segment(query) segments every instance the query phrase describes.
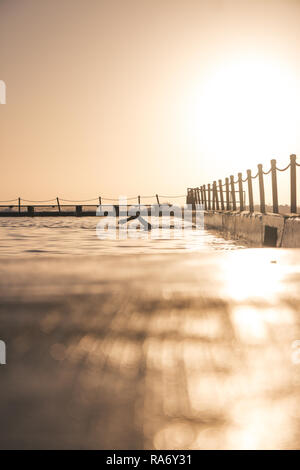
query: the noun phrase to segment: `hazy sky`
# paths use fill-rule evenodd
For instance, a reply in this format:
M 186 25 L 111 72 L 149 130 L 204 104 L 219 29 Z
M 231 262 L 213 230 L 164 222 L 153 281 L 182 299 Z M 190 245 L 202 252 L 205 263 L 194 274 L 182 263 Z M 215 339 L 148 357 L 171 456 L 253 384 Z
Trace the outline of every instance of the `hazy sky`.
M 0 79 L 5 81 L 7 88 L 7 105 L 0 105 L 0 135 L 1 175 L 0 200 L 21 195 L 25 199 L 48 199 L 57 195 L 72 199 L 83 199 L 103 195 L 184 194 L 187 186 L 197 186 L 256 166 L 260 162 L 268 164 L 270 159 L 277 157 L 283 166 L 291 153 L 300 153 L 300 0 L 77 0 L 0 0 Z

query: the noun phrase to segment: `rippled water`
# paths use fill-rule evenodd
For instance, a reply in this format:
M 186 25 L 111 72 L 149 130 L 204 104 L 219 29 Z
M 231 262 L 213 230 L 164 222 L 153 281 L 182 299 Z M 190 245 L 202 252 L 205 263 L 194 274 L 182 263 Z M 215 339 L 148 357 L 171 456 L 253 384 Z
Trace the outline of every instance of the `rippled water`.
M 280 449 L 300 447 L 300 387 L 300 250 L 272 249 L 248 249 L 213 232 L 188 228 L 183 232 L 173 229 L 170 238 L 165 230 L 157 230 L 158 239 L 148 238 L 153 233 L 137 232 L 130 227 L 128 240 L 99 240 L 96 235 L 97 217 L 86 218 L 32 218 L 0 220 L 1 240 L 0 255 L 0 337 L 7 345 L 7 364 L 0 367 L 0 424 L 0 448 L 149 449 Z M 161 225 L 166 227 L 166 220 L 160 219 Z
M 168 230 L 168 219 L 162 218 L 153 221 L 153 230 L 149 232 L 141 230 L 137 231 L 134 227 L 134 223 L 127 224 L 127 234 L 126 239 L 108 239 L 102 240 L 97 237 L 96 228 L 100 218 L 92 217 L 77 218 L 73 217 L 53 218 L 37 218 L 4 219 L 0 220 L 1 241 L 0 248 L 0 255 L 30 255 L 40 253 L 46 255 L 93 255 L 105 253 L 112 254 L 166 252 L 209 250 L 229 250 L 241 248 L 241 244 L 225 239 L 220 235 L 206 230 L 194 229 L 191 224 L 183 230 L 176 228 Z M 119 237 L 117 233 L 118 238 L 124 238 L 124 231 Z

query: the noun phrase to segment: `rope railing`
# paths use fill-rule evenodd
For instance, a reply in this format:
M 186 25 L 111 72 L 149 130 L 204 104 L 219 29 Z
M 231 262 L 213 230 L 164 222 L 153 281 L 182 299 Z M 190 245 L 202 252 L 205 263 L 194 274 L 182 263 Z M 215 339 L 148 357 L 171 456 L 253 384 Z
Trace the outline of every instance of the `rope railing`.
M 246 192 L 243 186 L 244 183 L 247 183 L 249 206 L 249 211 L 254 212 L 253 186 L 252 181 L 258 177 L 259 188 L 260 212 L 265 213 L 266 211 L 264 181 L 264 176 L 271 174 L 272 194 L 272 207 L 273 213 L 279 213 L 277 177 L 277 172 L 284 172 L 290 168 L 290 213 L 297 214 L 296 174 L 296 167 L 300 165 L 296 160 L 296 154 L 290 155 L 290 163 L 283 169 L 278 168 L 275 159 L 271 160 L 271 168 L 267 171 L 263 171 L 263 164 L 258 164 L 258 173 L 253 177 L 251 170 L 247 170 L 247 177 L 243 179 L 242 173 L 238 173 L 238 177 L 236 180 L 232 174 L 229 178 L 225 178 L 225 184 L 221 180 L 215 181 L 211 184 L 203 185 L 198 188 L 187 188 L 187 203 L 195 205 L 200 204 L 207 210 L 237 210 L 237 203 L 241 212 L 246 209 L 245 198 Z M 238 194 L 238 201 L 235 195 Z M 238 189 L 235 188 L 238 183 Z
M 59 205 L 60 202 L 72 203 L 73 204 L 80 203 L 82 204 L 90 202 L 94 202 L 98 201 L 96 205 L 101 205 L 103 201 L 109 201 L 113 202 L 116 201 L 120 201 L 120 197 L 113 197 L 97 196 L 99 197 L 89 199 L 79 200 L 73 200 L 57 197 L 51 199 L 45 200 L 30 200 L 19 197 L 13 199 L 7 200 L 0 200 L 0 204 L 9 203 L 17 203 L 17 205 L 21 205 L 21 203 L 38 204 L 55 203 Z M 153 195 L 139 195 L 130 197 L 126 197 L 126 201 L 131 201 L 136 200 L 140 204 L 143 199 L 156 199 L 157 203 L 160 204 L 159 198 L 173 199 L 178 198 L 185 198 L 187 195 L 178 195 L 168 196 L 155 194 Z

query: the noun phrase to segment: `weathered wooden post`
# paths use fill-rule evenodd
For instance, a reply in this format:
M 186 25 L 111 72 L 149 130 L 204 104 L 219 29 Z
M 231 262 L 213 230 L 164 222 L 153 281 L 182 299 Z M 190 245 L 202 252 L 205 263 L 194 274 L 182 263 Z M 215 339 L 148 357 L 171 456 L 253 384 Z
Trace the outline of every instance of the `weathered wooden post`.
M 59 199 L 57 196 L 56 200 L 57 198 L 57 203 L 59 212 L 61 212 L 60 204 Z
M 236 205 L 235 188 L 234 177 L 232 174 L 230 177 L 231 191 L 232 203 L 232 207 L 233 211 L 236 211 Z
M 265 195 L 264 188 L 263 169 L 263 165 L 262 164 L 258 164 L 258 171 L 259 183 L 260 201 L 260 210 L 263 214 L 264 213 L 266 212 L 265 207 Z
M 226 210 L 230 210 L 230 199 L 229 182 L 229 178 L 225 178 L 226 197 Z
M 204 202 L 203 195 L 203 186 L 200 187 L 200 188 L 201 201 L 202 207 Z
M 291 192 L 291 213 L 297 213 L 297 204 L 296 185 L 296 155 L 292 154 L 291 156 L 290 154 L 290 167 L 291 165 L 290 172 Z
M 102 203 L 102 199 L 100 195 L 99 200 L 99 205 L 101 209 Z
M 219 179 L 219 190 L 220 194 L 221 210 L 223 211 L 225 210 L 224 201 L 222 186 L 222 181 L 223 180 Z
M 138 204 L 140 207 L 140 201 L 141 199 L 139 194 L 138 199 Z
M 194 187 L 192 190 L 192 196 L 193 194 L 192 201 L 192 208 L 193 210 L 197 207 L 195 207 L 196 201 L 196 190 Z
M 21 209 L 21 199 L 19 196 L 18 201 L 18 211 L 20 215 Z
M 204 210 L 207 210 L 207 205 L 206 190 L 206 185 L 203 185 L 203 192 L 204 202 L 203 200 L 204 204 Z
M 244 211 L 243 191 L 242 173 L 238 173 L 238 177 L 239 193 L 240 211 Z
M 198 200 L 198 204 L 201 204 L 200 193 L 200 189 L 201 188 L 197 187 L 197 192 Z
M 156 194 L 156 196 L 157 204 L 160 205 L 159 198 L 158 194 Z
M 249 210 L 250 212 L 254 212 L 254 206 L 253 193 L 252 180 L 251 171 L 249 168 L 247 171 L 248 189 L 249 206 Z
M 213 182 L 212 189 L 212 210 L 215 211 L 216 207 L 215 203 L 216 199 L 215 190 L 215 182 Z
M 211 186 L 212 185 L 208 184 L 208 210 L 211 210 Z
M 214 191 L 215 208 L 217 210 L 219 210 L 220 209 L 219 204 L 219 200 L 217 188 L 217 184 L 215 180 L 213 183 Z
M 272 188 L 273 208 L 273 213 L 277 213 L 279 212 L 278 201 L 278 197 L 277 178 L 276 161 L 277 160 L 273 159 L 271 161 L 271 168 L 272 184 Z

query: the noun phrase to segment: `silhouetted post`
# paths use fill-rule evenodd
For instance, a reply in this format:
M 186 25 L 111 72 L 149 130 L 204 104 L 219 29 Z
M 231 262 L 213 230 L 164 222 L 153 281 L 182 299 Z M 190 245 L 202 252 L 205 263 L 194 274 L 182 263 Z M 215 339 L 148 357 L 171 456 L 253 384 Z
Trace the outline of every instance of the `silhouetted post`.
M 56 200 L 57 198 L 57 203 L 59 212 L 61 212 L 60 203 L 59 204 L 59 199 L 57 196 Z
M 196 190 L 194 187 L 192 191 L 193 196 L 192 201 L 192 209 L 195 209 L 196 199 Z
M 249 210 L 250 212 L 254 212 L 254 208 L 253 193 L 252 181 L 251 170 L 249 169 L 247 170 L 248 188 L 249 206 Z
M 99 197 L 99 205 L 101 209 L 102 203 L 102 199 L 103 198 Z
M 76 205 L 76 216 L 78 217 L 82 215 L 82 206 L 80 205 Z
M 271 166 L 272 184 L 272 188 L 273 208 L 273 213 L 277 213 L 279 212 L 278 203 L 278 198 L 277 179 L 276 161 L 277 160 L 273 159 L 271 161 Z
M 229 178 L 225 178 L 226 197 L 226 210 L 230 210 L 230 200 L 229 183 Z
M 212 189 L 212 210 L 214 211 L 216 208 L 215 203 L 216 199 L 215 190 L 215 182 L 213 182 Z
M 34 216 L 34 207 L 32 206 L 28 206 L 27 209 L 28 216 Z
M 201 188 L 197 187 L 198 202 L 198 204 L 201 204 L 200 193 L 200 189 Z
M 21 199 L 19 196 L 18 201 L 18 211 L 20 215 L 21 209 Z
M 262 164 L 258 164 L 258 171 L 259 183 L 260 201 L 260 210 L 263 214 L 264 213 L 266 212 L 265 207 L 265 197 L 264 186 L 263 171 Z
M 204 204 L 204 210 L 207 210 L 207 205 L 206 190 L 206 185 L 203 185 L 203 192 L 204 202 L 203 200 Z
M 141 199 L 139 195 L 138 197 L 138 205 L 140 205 L 140 199 Z
M 156 196 L 157 204 L 160 205 L 159 198 L 158 194 L 156 194 Z
M 224 200 L 222 186 L 222 181 L 223 180 L 219 179 L 219 190 L 220 194 L 221 210 L 224 211 L 225 209 L 224 204 Z
M 243 186 L 242 177 L 242 173 L 238 173 L 238 177 L 239 193 L 240 207 L 240 211 L 243 211 L 244 209 L 243 192 Z
M 221 209 L 219 207 L 219 199 L 218 197 L 217 184 L 215 180 L 213 183 L 214 192 L 215 208 L 217 210 Z
M 290 166 L 291 164 L 290 172 L 291 192 L 291 213 L 297 213 L 297 205 L 296 186 L 296 155 L 292 154 L 294 155 L 290 155 Z
M 235 188 L 234 177 L 232 174 L 230 177 L 231 191 L 232 203 L 232 207 L 233 211 L 236 211 L 236 205 Z
M 212 185 L 208 184 L 208 210 L 211 210 L 211 186 Z
M 203 205 L 203 201 L 204 203 L 203 198 L 203 188 L 201 185 L 200 189 L 201 201 L 202 206 Z

